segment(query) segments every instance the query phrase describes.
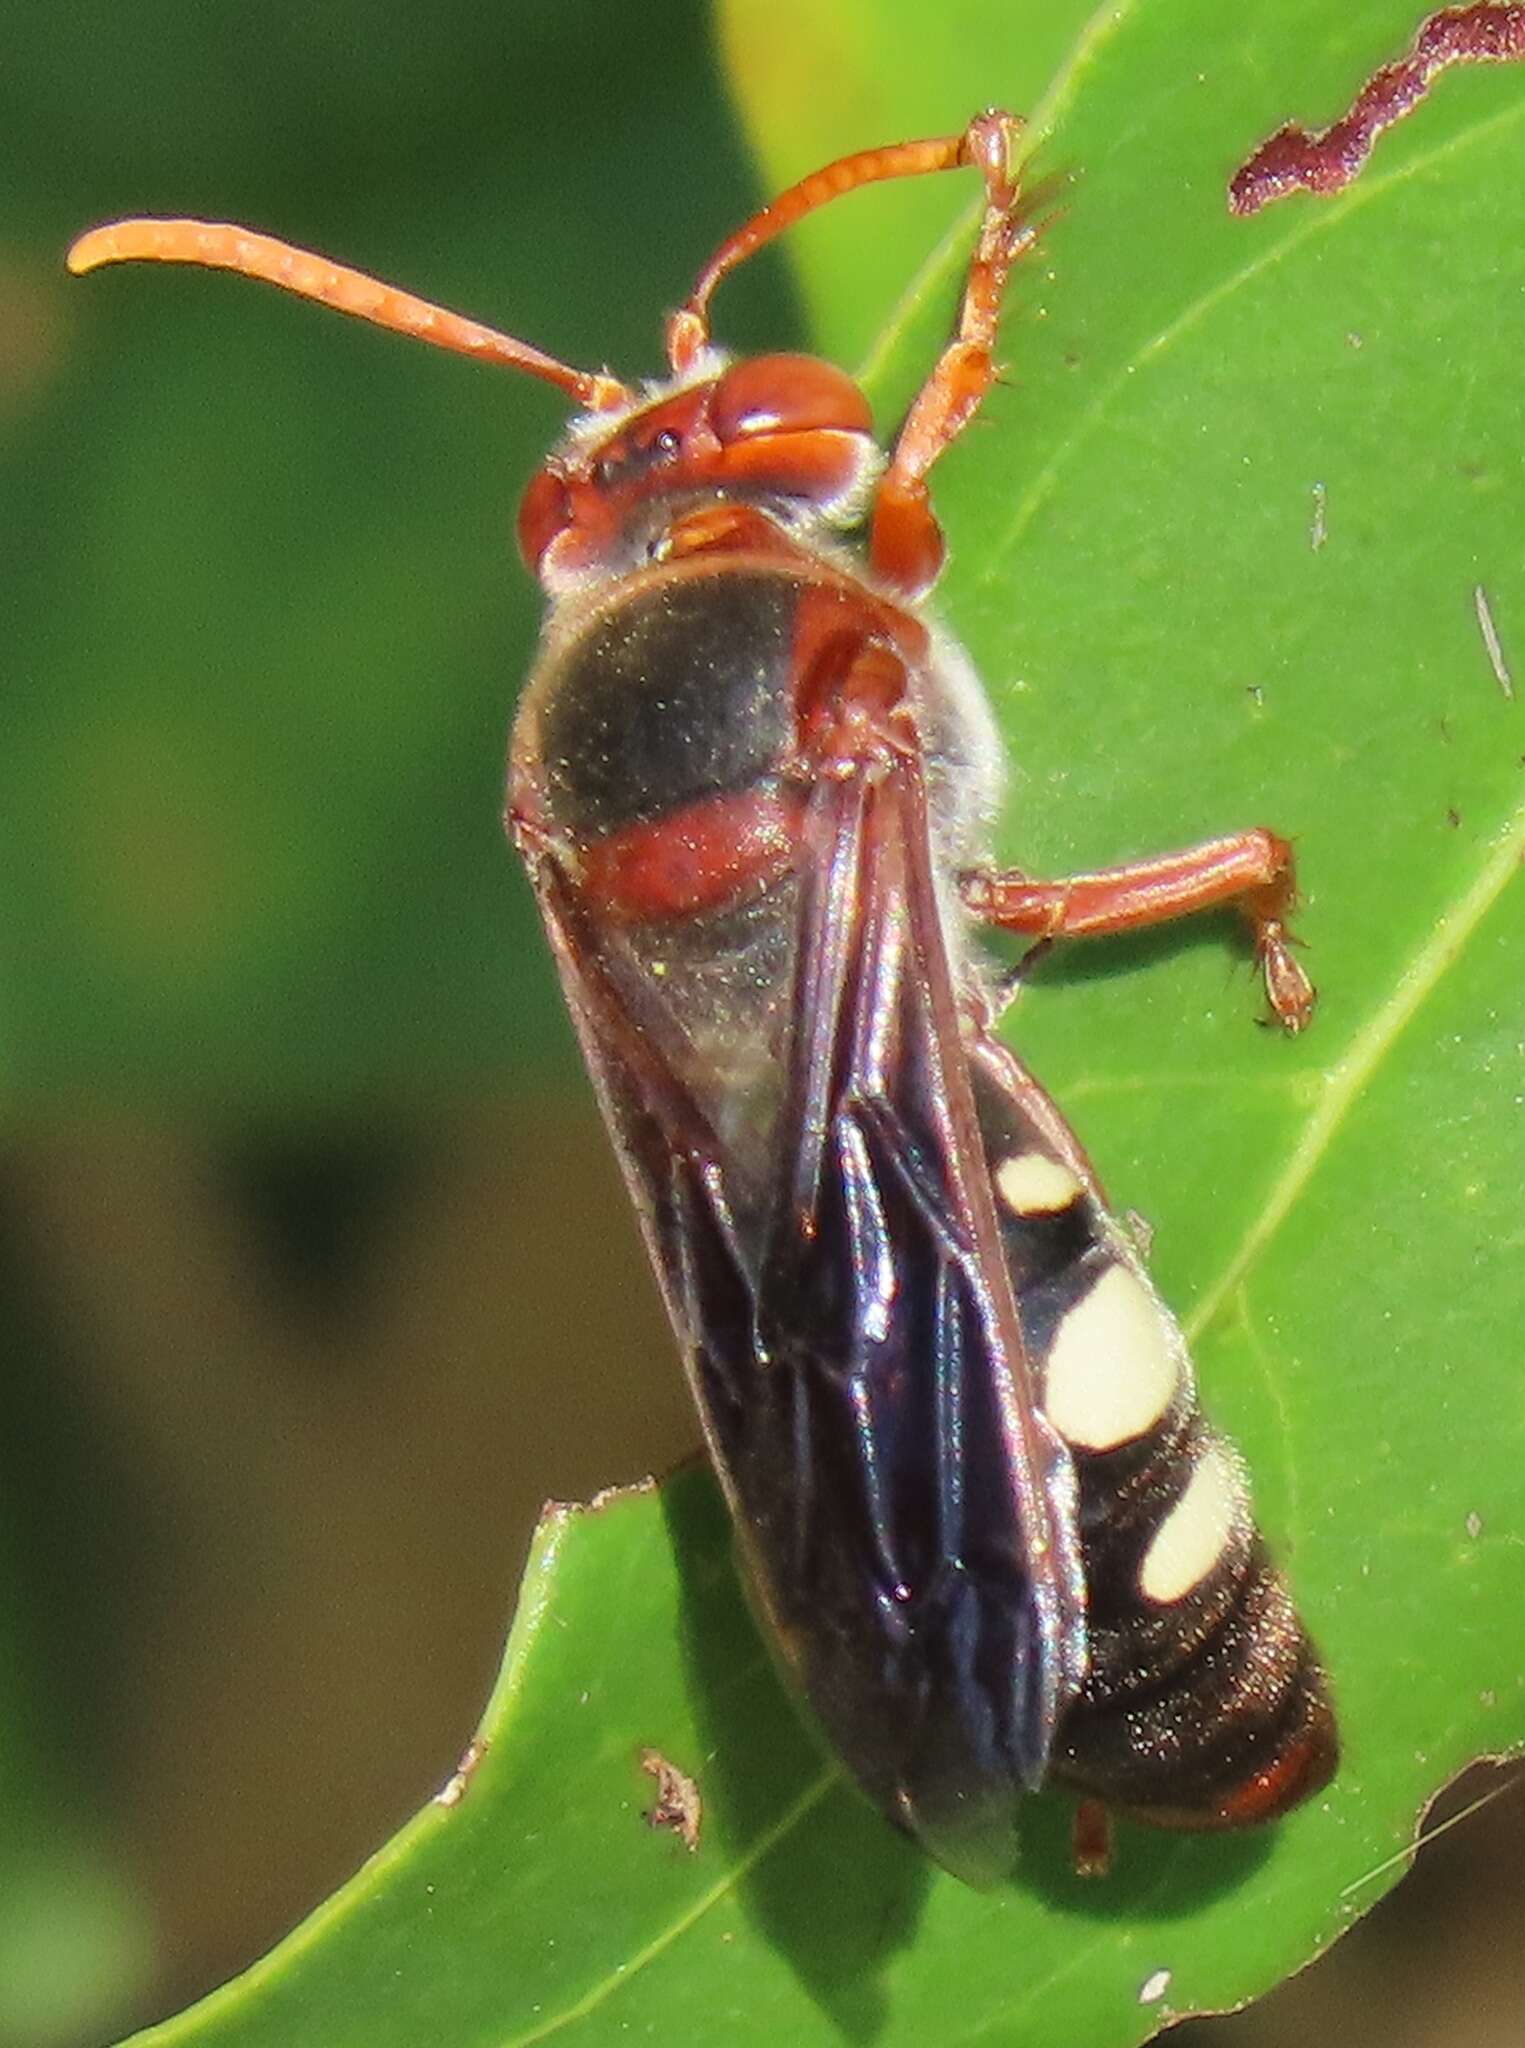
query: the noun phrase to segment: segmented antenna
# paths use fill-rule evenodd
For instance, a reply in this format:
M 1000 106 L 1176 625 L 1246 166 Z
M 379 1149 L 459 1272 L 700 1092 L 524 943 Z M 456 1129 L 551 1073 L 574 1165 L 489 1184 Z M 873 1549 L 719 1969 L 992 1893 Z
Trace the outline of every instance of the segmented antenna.
M 135 218 L 91 229 L 72 245 L 66 259 L 69 270 L 80 275 L 108 263 L 139 260 L 191 264 L 234 271 L 433 345 L 526 372 L 560 388 L 581 406 L 593 411 L 613 411 L 632 403 L 631 390 L 607 373 L 577 370 L 518 340 L 326 258 L 241 226 L 188 219 Z

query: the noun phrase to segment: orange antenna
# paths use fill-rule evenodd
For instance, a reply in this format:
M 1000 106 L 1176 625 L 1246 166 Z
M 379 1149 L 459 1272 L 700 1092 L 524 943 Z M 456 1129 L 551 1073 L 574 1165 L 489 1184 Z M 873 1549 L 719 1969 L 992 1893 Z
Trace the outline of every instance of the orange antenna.
M 555 385 L 588 410 L 611 411 L 632 403 L 632 392 L 609 374 L 577 370 L 515 339 L 320 256 L 239 226 L 194 220 L 135 218 L 89 230 L 72 245 L 66 259 L 69 270 L 80 275 L 107 263 L 138 260 L 187 263 L 231 270 L 439 347 L 522 370 Z

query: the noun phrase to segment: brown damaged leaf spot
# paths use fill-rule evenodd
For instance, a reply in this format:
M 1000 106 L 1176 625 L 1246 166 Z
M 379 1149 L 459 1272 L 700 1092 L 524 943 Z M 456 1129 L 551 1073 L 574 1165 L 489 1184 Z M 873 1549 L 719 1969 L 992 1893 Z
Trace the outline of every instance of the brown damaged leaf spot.
M 639 1765 L 656 1783 L 656 1801 L 643 1816 L 652 1829 L 666 1829 L 676 1834 L 690 1854 L 698 1850 L 703 1816 L 702 1799 L 695 1779 L 682 1771 L 659 1751 L 649 1745 L 640 1751 Z
M 455 1770 L 435 1795 L 433 1802 L 436 1806 L 449 1809 L 458 1806 L 464 1797 L 476 1772 L 488 1753 L 491 1745 L 488 1738 L 479 1736 L 472 1739 L 461 1756 Z
M 1245 217 L 1291 192 L 1303 191 L 1328 196 L 1342 191 L 1361 172 L 1379 135 L 1417 109 L 1437 75 L 1456 64 L 1517 62 L 1525 55 L 1525 5 L 1481 4 L 1440 10 L 1423 21 L 1405 57 L 1377 71 L 1360 91 L 1347 114 L 1323 130 L 1311 132 L 1296 122 L 1287 124 L 1261 144 L 1230 181 L 1229 211 Z
M 584 1512 L 593 1515 L 600 1515 L 625 1503 L 656 1492 L 659 1488 L 656 1476 L 648 1475 L 637 1480 L 598 1490 L 586 1505 Z
M 648 1475 L 636 1480 L 600 1489 L 586 1501 L 547 1500 L 541 1510 L 539 1528 L 562 1527 L 582 1517 L 597 1516 L 657 1491 L 659 1483 L 655 1477 Z

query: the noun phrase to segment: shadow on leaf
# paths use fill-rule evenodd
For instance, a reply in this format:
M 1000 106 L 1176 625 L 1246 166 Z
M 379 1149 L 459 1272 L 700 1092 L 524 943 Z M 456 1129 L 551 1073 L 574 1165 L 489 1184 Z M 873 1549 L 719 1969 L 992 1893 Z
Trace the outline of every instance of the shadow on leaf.
M 728 1515 L 708 1469 L 695 1465 L 665 1484 L 661 1498 L 683 1588 L 683 1649 L 707 1756 L 703 1778 L 708 1823 L 721 1837 L 744 1909 L 845 2038 L 867 2044 L 878 2038 L 888 2014 L 882 1975 L 889 1960 L 914 1939 L 932 1868 L 845 1781 L 790 1697 L 752 1620 L 734 1568 Z

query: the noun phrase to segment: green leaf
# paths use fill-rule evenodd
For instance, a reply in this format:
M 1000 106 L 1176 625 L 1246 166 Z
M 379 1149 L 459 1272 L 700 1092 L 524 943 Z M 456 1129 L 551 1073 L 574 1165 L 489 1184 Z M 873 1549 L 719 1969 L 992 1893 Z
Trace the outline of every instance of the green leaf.
M 1525 664 L 1520 378 L 1525 75 L 1504 71 L 1450 76 L 1340 200 L 1292 200 L 1245 224 L 1224 212 L 1227 175 L 1283 119 L 1329 120 L 1413 28 L 1403 6 L 1279 2 L 1237 18 L 1200 0 L 1042 13 L 1073 38 L 1053 86 L 1023 70 L 1028 24 L 1010 3 L 959 7 L 955 31 L 928 38 L 926 9 L 733 4 L 725 18 L 740 91 L 764 127 L 776 180 L 858 142 L 958 125 L 972 106 L 1009 98 L 1039 108 L 1037 168 L 1069 175 L 1044 251 L 1016 284 L 1006 346 L 1016 374 L 936 477 L 953 551 L 938 602 L 979 662 L 1020 763 L 1003 837 L 1012 859 L 1058 873 L 1264 820 L 1296 838 L 1321 1015 L 1295 1044 L 1254 1028 L 1255 992 L 1230 923 L 1055 958 L 1016 1007 L 1012 1034 L 1075 1120 L 1119 1200 L 1149 1217 L 1161 1285 L 1191 1319 L 1207 1404 L 1249 1454 L 1264 1525 L 1287 1562 L 1334 1679 L 1348 1755 L 1331 1793 L 1280 1827 L 1240 1842 L 1122 1832 L 1116 1876 L 1088 1886 L 1068 1875 L 1063 1804 L 1038 1799 L 1011 1885 L 981 1897 L 930 1870 L 849 1791 L 794 1716 L 739 1601 L 713 1487 L 703 1475 L 548 1521 L 538 1540 L 480 1765 L 458 1805 L 429 1810 L 263 1965 L 145 2043 L 505 2043 L 643 2035 L 692 2043 L 1135 2043 L 1169 2016 L 1240 2003 L 1310 1957 L 1395 1879 L 1424 1801 L 1468 1758 L 1525 1742 L 1517 1335 L 1525 1315 L 1517 1175 L 1525 1118 L 1521 1009 L 1525 711 L 1498 682 L 1478 627 L 1481 588 L 1504 647 Z M 957 274 L 950 257 L 892 314 L 881 291 L 927 244 L 886 226 L 901 195 L 878 193 L 833 210 L 809 250 L 811 297 L 838 345 L 859 341 L 887 406 L 913 387 Z M 706 1813 L 698 1852 L 642 1825 L 646 1745 L 698 1779 Z

